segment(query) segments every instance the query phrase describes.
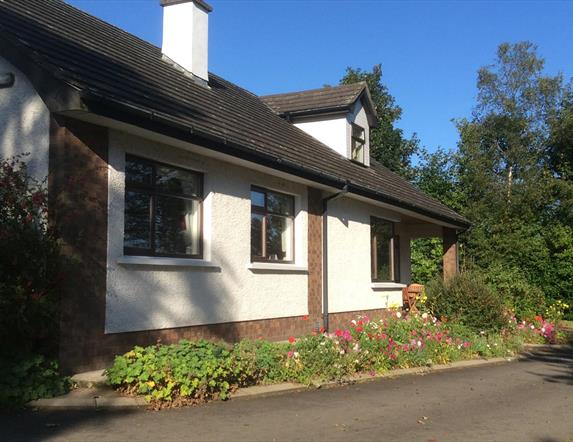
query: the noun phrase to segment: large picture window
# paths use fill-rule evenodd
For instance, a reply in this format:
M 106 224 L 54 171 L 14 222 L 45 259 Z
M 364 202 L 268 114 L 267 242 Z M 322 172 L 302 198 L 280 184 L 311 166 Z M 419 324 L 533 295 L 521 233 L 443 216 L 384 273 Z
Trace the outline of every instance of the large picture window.
M 124 236 L 124 255 L 162 256 L 202 258 L 201 211 L 203 176 L 199 173 L 127 155 L 125 171 L 125 213 Z
M 294 256 L 294 196 L 271 191 L 256 187 L 252 187 L 251 192 L 251 261 L 262 261 L 293 262 Z
M 371 269 L 373 282 L 399 282 L 399 249 L 398 238 L 394 232 L 394 223 L 375 217 L 371 217 Z

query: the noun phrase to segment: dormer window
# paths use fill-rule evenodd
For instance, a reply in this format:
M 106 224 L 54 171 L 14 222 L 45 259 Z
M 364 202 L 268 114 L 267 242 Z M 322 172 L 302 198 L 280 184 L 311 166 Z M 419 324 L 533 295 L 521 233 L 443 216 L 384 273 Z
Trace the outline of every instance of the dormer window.
M 365 134 L 365 129 L 359 125 L 352 123 L 351 148 L 351 159 L 357 162 L 364 163 L 364 154 L 366 141 Z

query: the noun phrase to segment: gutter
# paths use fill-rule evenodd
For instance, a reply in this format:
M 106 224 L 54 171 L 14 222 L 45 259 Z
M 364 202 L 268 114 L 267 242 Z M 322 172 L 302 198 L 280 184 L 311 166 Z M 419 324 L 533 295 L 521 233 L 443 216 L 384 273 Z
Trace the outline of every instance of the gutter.
M 332 188 L 341 189 L 348 186 L 348 192 L 363 196 L 367 198 L 404 208 L 436 220 L 456 225 L 463 229 L 469 227 L 471 223 L 437 214 L 431 211 L 411 204 L 396 198 L 373 191 L 345 180 L 311 168 L 302 166 L 298 163 L 257 149 L 246 148 L 223 137 L 201 131 L 168 117 L 138 106 L 116 101 L 92 92 L 83 94 L 84 110 L 146 129 L 174 138 L 202 146 L 223 153 L 230 155 L 319 183 Z
M 323 327 L 327 332 L 329 328 L 328 292 L 328 243 L 327 239 L 328 235 L 328 204 L 329 202 L 342 197 L 349 192 L 349 182 L 346 182 L 342 190 L 322 200 L 322 277 L 322 293 Z

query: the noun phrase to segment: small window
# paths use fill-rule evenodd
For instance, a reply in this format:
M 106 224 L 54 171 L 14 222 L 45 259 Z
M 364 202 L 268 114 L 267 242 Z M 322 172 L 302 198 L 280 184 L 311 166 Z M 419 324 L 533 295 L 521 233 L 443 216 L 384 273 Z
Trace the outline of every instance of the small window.
M 371 217 L 371 265 L 372 281 L 377 282 L 399 282 L 399 249 L 398 238 L 394 233 L 394 223 L 379 218 Z
M 357 162 L 364 163 L 364 156 L 366 140 L 365 139 L 365 131 L 362 127 L 352 123 L 351 149 L 351 159 Z
M 293 262 L 294 252 L 294 200 L 293 196 L 267 190 L 253 186 L 251 190 L 251 261 L 272 261 L 288 263 Z
M 162 256 L 202 258 L 201 212 L 203 176 L 199 173 L 127 155 L 125 173 L 125 213 L 124 236 L 124 255 Z

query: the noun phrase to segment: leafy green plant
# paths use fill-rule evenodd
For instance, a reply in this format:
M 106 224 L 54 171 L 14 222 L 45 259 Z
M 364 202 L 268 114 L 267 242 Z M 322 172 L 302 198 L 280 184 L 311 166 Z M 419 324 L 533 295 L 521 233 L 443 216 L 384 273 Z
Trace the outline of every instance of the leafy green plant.
M 478 332 L 480 331 L 501 330 L 507 322 L 504 306 L 501 297 L 492 291 L 480 274 L 468 271 L 457 274 L 447 281 L 436 279 L 426 286 L 427 301 L 426 306 L 435 316 L 446 318 L 450 321 L 462 324 Z
M 57 363 L 40 355 L 30 355 L 23 357 L 16 357 L 13 355 L 9 358 L 2 358 L 0 361 L 0 408 L 14 408 L 36 399 L 56 396 L 66 393 L 69 389 L 71 385 L 70 379 L 59 374 Z
M 160 407 L 162 402 L 193 403 L 216 398 L 227 399 L 230 391 L 238 382 L 238 374 L 233 369 L 230 349 L 220 344 L 204 341 L 191 342 L 183 340 L 174 345 L 157 345 L 146 347 L 136 347 L 131 351 L 121 356 L 117 356 L 112 367 L 107 370 L 108 382 L 113 386 L 118 387 L 126 392 L 144 395 L 149 402 L 153 402 Z

